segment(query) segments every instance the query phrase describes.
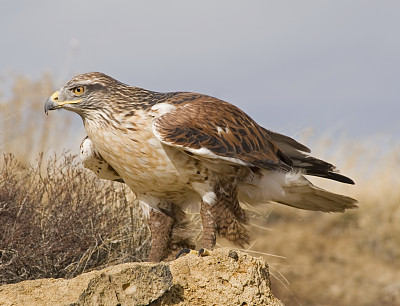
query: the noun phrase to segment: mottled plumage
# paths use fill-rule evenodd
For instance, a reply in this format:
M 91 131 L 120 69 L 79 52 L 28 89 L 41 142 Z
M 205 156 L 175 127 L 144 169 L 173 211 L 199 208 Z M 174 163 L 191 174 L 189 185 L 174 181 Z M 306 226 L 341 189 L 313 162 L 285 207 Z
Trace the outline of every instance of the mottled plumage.
M 94 146 L 91 140 L 87 137 L 85 137 L 80 146 L 80 158 L 82 163 L 84 167 L 94 172 L 99 178 L 113 181 L 124 182 L 123 180 L 119 175 L 111 166 L 107 161 L 105 161 Z
M 318 176 L 352 184 L 352 180 L 338 173 L 333 165 L 308 155 L 309 149 L 292 138 L 264 129 L 236 106 L 206 95 L 185 92 L 159 93 L 123 84 L 102 73 L 88 73 L 76 77 L 67 83 L 46 102 L 45 111 L 62 108 L 75 112 L 81 116 L 88 136 L 81 145 L 83 164 L 101 178 L 125 182 L 136 194 L 148 215 L 152 238 L 152 247 L 149 260 L 158 261 L 166 256 L 171 244 L 171 232 L 184 218 L 183 208 L 199 204 L 203 228 L 202 247 L 213 249 L 218 234 L 239 245 L 246 245 L 251 237 L 245 227 L 247 217 L 239 202 L 245 202 L 251 205 L 273 201 L 303 209 L 331 212 L 342 212 L 346 209 L 356 207 L 356 200 L 326 191 L 312 185 L 302 174 Z

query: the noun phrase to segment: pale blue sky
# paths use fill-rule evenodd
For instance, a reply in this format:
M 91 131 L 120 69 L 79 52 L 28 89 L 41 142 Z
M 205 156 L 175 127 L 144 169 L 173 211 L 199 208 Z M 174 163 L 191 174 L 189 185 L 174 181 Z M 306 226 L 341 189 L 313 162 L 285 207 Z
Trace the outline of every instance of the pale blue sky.
M 102 71 L 126 83 L 158 91 L 193 91 L 212 95 L 230 102 L 242 108 L 258 122 L 267 128 L 295 136 L 308 128 L 314 128 L 316 134 L 344 134 L 351 138 L 367 137 L 371 134 L 388 135 L 397 140 L 400 133 L 400 42 L 400 1 L 369 1 L 365 0 L 345 1 L 239 1 L 229 0 L 197 1 L 183 0 L 165 1 L 1 1 L 0 6 L 0 37 L 1 41 L 0 76 L 7 76 L 12 71 L 34 78 L 49 70 L 60 85 L 76 74 L 91 71 Z

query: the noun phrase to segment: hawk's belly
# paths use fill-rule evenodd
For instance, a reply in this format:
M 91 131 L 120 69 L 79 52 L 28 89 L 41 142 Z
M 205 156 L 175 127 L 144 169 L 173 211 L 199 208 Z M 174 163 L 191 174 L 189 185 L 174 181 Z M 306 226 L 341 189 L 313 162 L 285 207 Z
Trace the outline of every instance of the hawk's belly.
M 88 135 L 101 155 L 117 172 L 132 189 L 135 193 L 147 193 L 164 198 L 169 198 L 173 199 L 181 197 L 192 189 L 189 182 L 190 174 L 195 169 L 188 164 L 193 164 L 192 158 L 178 150 L 164 145 L 154 136 L 151 130 L 145 129 L 141 129 L 135 132 L 129 131 L 125 133 L 119 130 L 111 129 L 97 129 L 96 133 L 91 133 L 91 129 L 87 129 Z

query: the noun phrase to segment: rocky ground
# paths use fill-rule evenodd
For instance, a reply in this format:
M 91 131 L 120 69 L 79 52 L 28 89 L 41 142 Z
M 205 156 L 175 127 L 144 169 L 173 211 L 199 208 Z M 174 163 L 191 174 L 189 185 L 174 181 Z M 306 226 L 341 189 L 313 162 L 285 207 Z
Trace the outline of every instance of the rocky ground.
M 71 279 L 41 279 L 0 286 L 0 305 L 283 305 L 272 294 L 268 264 L 261 258 L 256 258 L 244 253 L 225 248 L 221 248 L 214 251 L 210 256 L 202 257 L 192 254 L 187 255 L 167 263 L 129 263 L 113 266 L 97 271 L 88 272 Z

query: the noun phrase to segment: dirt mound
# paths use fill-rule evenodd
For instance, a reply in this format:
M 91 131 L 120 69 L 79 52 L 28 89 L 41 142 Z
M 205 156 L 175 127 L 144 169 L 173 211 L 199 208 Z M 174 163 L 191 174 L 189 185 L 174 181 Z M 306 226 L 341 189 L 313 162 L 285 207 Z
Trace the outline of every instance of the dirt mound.
M 244 253 L 222 248 L 214 251 L 211 256 L 201 257 L 191 254 L 167 263 L 128 263 L 109 267 L 103 270 L 86 273 L 72 279 L 41 279 L 0 286 L 0 305 L 150 305 L 283 305 L 271 294 L 268 265 L 263 259 L 250 256 Z

